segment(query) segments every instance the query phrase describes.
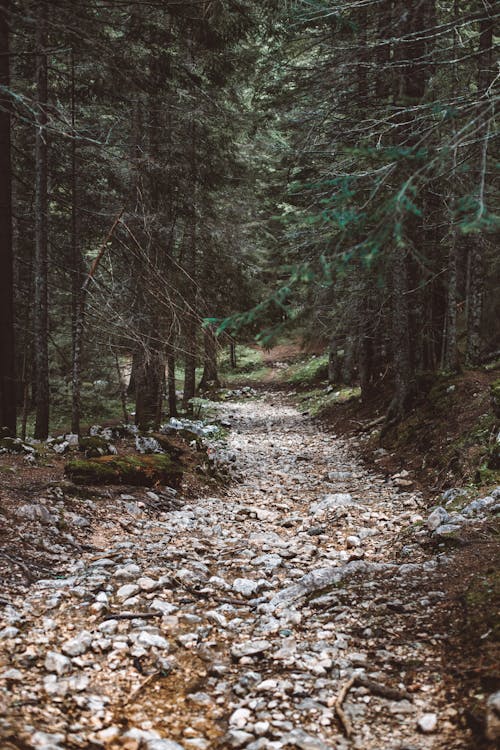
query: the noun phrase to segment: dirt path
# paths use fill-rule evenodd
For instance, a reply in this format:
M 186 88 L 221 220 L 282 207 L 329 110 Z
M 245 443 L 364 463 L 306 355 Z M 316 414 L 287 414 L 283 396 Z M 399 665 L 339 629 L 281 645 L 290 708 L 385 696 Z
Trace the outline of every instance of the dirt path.
M 438 588 L 440 558 L 425 560 L 419 547 L 405 544 L 404 529 L 419 518 L 422 502 L 419 496 L 404 492 L 358 465 L 344 442 L 324 433 L 271 393 L 258 400 L 223 405 L 223 413 L 233 424 L 228 443 L 242 480 L 221 497 L 207 497 L 179 510 L 150 517 L 139 508 L 120 525 L 102 524 L 92 532 L 102 552 L 70 562 L 68 577 L 41 581 L 31 587 L 29 595 L 4 608 L 1 638 L 0 747 L 6 748 L 108 748 L 163 750 L 223 748 L 324 750 L 331 749 L 449 750 L 470 747 L 447 683 L 440 671 L 440 635 L 424 628 L 428 608 L 445 596 Z M 339 713 L 334 705 L 340 694 L 346 695 Z

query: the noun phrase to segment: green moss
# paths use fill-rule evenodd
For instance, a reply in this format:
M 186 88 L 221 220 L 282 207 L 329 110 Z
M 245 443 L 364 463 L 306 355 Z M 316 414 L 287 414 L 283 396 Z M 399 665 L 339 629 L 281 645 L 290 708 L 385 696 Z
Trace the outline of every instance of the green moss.
M 297 385 L 300 384 L 305 384 L 328 379 L 328 353 L 320 356 L 315 356 L 299 364 L 290 366 L 286 371 L 283 378 L 285 382 Z
M 160 446 L 166 453 L 168 455 L 173 458 L 179 458 L 184 451 L 172 441 L 172 438 L 162 433 L 152 433 L 150 436 L 154 438 L 158 442 Z
M 182 467 L 169 456 L 163 455 L 148 455 L 146 456 L 127 456 L 123 457 L 107 456 L 85 460 L 77 460 L 69 462 L 65 468 L 66 475 L 76 484 L 127 484 L 141 486 L 152 486 L 158 483 L 174 487 L 178 486 L 182 477 Z
M 320 416 L 335 405 L 346 403 L 361 396 L 361 392 L 360 388 L 354 388 L 347 387 L 336 390 L 312 389 L 300 394 L 298 397 L 300 408 L 307 410 L 311 416 Z
M 87 458 L 94 458 L 111 454 L 107 441 L 101 437 L 97 436 L 89 436 L 87 437 L 81 437 L 79 441 L 79 450 L 85 453 Z

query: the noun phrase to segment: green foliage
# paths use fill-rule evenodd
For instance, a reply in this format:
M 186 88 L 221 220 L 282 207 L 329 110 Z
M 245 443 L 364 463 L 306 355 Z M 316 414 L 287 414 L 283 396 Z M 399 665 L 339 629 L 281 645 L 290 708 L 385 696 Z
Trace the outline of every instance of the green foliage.
M 328 355 L 314 356 L 305 361 L 289 367 L 286 371 L 284 377 L 285 381 L 297 385 L 302 385 L 306 386 L 312 382 L 320 380 L 326 380 L 328 376 Z

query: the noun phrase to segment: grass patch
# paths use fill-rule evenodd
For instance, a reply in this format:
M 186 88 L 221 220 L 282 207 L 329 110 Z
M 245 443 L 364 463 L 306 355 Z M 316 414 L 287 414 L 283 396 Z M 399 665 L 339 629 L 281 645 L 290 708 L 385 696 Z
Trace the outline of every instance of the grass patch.
M 323 412 L 335 405 L 344 404 L 352 400 L 361 398 L 361 389 L 356 387 L 344 387 L 336 390 L 314 389 L 301 393 L 298 398 L 299 407 L 303 410 L 307 410 L 312 417 L 321 416 Z
M 328 379 L 328 354 L 318 356 L 314 355 L 310 358 L 289 367 L 284 374 L 283 381 L 295 385 L 305 385 Z

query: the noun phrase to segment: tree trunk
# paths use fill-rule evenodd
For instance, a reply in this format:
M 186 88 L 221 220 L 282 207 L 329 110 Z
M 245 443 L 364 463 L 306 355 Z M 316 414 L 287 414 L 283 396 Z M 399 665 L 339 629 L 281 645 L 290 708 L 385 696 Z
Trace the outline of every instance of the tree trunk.
M 197 299 L 197 210 L 196 204 L 198 171 L 197 166 L 197 150 L 196 127 L 193 120 L 191 128 L 191 175 L 192 183 L 191 232 L 186 269 L 188 280 L 188 293 L 185 329 L 185 368 L 184 379 L 183 408 L 187 411 L 192 411 L 190 400 L 195 396 L 196 388 L 196 369 L 197 331 L 198 325 L 196 317 Z
M 453 231 L 448 259 L 448 278 L 447 301 L 446 319 L 444 343 L 444 353 L 443 366 L 446 371 L 455 372 L 458 368 L 459 364 L 458 359 L 458 330 L 457 326 L 458 312 L 458 278 L 459 244 L 457 234 Z
M 478 61 L 478 91 L 484 109 L 479 128 L 479 134 L 481 145 L 481 156 L 478 160 L 479 167 L 477 177 L 478 221 L 485 211 L 485 197 L 484 193 L 487 167 L 487 160 L 489 141 L 489 111 L 492 105 L 487 92 L 492 82 L 495 73 L 493 59 L 494 24 L 492 3 L 487 0 L 484 3 L 484 15 L 480 21 Z M 471 246 L 469 250 L 469 267 L 467 313 L 467 340 L 466 361 L 469 366 L 477 365 L 480 360 L 482 343 L 481 336 L 481 329 L 485 281 L 485 265 L 483 249 L 483 239 L 477 234 L 471 238 Z
M 135 423 L 141 430 L 158 429 L 160 425 L 159 395 L 162 391 L 164 380 L 165 363 L 162 355 L 153 348 L 148 346 L 144 353 L 144 358 L 136 374 L 136 410 Z
M 220 383 L 218 376 L 217 359 L 217 340 L 214 328 L 208 324 L 204 330 L 204 368 L 202 378 L 199 385 L 199 390 L 208 390 L 212 388 L 219 387 Z
M 13 291 L 12 201 L 11 141 L 10 124 L 11 105 L 9 93 L 10 82 L 9 49 L 9 2 L 4 1 L 0 8 L 0 87 L 4 87 L 0 92 L 0 429 L 13 437 L 16 433 L 16 382 L 14 336 Z
M 389 41 L 391 35 L 391 0 L 382 0 L 377 13 L 377 41 L 375 54 L 376 60 L 376 75 L 375 90 L 376 96 L 380 103 L 384 105 L 391 91 L 391 73 L 389 69 L 391 50 L 391 45 Z
M 478 235 L 470 239 L 468 271 L 469 269 L 468 288 L 467 344 L 466 355 L 466 361 L 468 366 L 472 366 L 476 365 L 480 362 L 481 348 L 482 343 L 481 338 L 481 329 L 484 295 L 484 266 L 482 240 Z
M 171 349 L 167 359 L 168 383 L 168 397 L 169 417 L 177 417 L 177 404 L 176 388 L 175 365 L 176 367 L 175 356 Z
M 129 418 L 127 406 L 127 388 L 122 372 L 118 355 L 116 351 L 114 353 L 115 364 L 117 375 L 120 398 L 122 409 L 122 413 L 124 424 L 129 424 Z
M 234 341 L 230 341 L 230 365 L 233 370 L 237 368 L 236 344 Z
M 48 167 L 47 116 L 46 112 L 48 91 L 47 62 L 47 35 L 48 5 L 46 0 L 40 0 L 38 7 L 36 45 L 36 98 L 35 185 L 35 303 L 34 318 L 35 340 L 36 390 L 35 396 L 36 404 L 35 438 L 43 440 L 48 437 L 49 425 L 49 374 L 48 351 L 48 192 Z
M 338 345 L 337 336 L 333 335 L 330 339 L 329 344 L 328 376 L 329 384 L 339 384 L 341 379 L 342 365 L 341 359 L 338 356 Z
M 81 341 L 78 337 L 78 317 L 80 306 L 80 297 L 82 293 L 83 273 L 83 260 L 79 245 L 78 230 L 77 182 L 76 149 L 75 90 L 75 72 L 74 55 L 72 50 L 71 55 L 71 106 L 72 128 L 71 153 L 71 191 L 72 195 L 71 218 L 71 275 L 72 297 L 72 360 L 73 364 L 72 379 L 72 432 L 80 435 L 81 403 L 80 372 L 81 350 Z
M 407 249 L 400 247 L 395 250 L 392 261 L 393 293 L 392 308 L 393 312 L 392 327 L 392 335 L 394 378 L 394 394 L 388 413 L 388 421 L 398 421 L 404 416 L 411 391 L 410 383 L 411 379 L 410 358 L 410 343 L 409 339 L 410 321 L 408 301 L 408 276 Z
M 394 92 L 394 98 L 399 110 L 396 120 L 400 122 L 395 145 L 399 147 L 413 147 L 418 140 L 418 117 L 413 120 L 412 109 L 420 104 L 425 94 L 429 69 L 420 62 L 425 59 L 426 47 L 426 20 L 433 12 L 434 0 L 423 0 L 410 6 L 403 0 L 399 0 L 395 5 L 395 17 L 401 18 L 401 27 L 398 31 L 399 37 L 394 49 L 394 60 L 397 64 Z M 394 378 L 394 392 L 387 416 L 388 423 L 401 420 L 404 416 L 415 387 L 414 377 L 412 378 L 412 353 L 418 344 L 412 336 L 410 308 L 409 263 L 409 249 L 421 232 L 419 217 L 407 211 L 404 223 L 404 238 L 395 238 L 391 261 L 392 267 L 392 359 Z M 398 177 L 407 190 L 413 175 L 410 167 L 404 166 Z

